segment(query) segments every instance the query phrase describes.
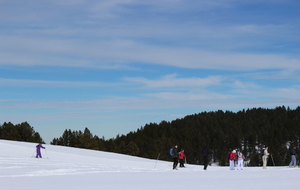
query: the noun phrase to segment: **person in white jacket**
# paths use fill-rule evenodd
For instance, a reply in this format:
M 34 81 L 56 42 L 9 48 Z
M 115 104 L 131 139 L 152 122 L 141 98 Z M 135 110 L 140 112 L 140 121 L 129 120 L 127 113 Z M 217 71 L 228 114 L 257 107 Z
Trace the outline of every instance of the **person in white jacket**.
M 269 155 L 268 150 L 268 146 L 266 146 L 264 151 L 264 155 L 262 156 L 263 164 L 263 169 L 266 169 L 267 161 Z
M 243 170 L 244 162 L 244 158 L 245 158 L 243 154 L 239 149 L 237 152 L 237 159 L 238 161 L 237 170 Z

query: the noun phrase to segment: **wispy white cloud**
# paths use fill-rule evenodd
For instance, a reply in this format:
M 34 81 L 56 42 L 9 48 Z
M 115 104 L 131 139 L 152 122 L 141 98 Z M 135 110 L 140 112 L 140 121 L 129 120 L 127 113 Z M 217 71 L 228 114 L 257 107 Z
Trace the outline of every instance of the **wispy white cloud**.
M 147 88 L 168 88 L 172 87 L 172 88 L 193 87 L 204 86 L 219 85 L 223 79 L 219 76 L 212 76 L 205 78 L 199 78 L 195 77 L 189 78 L 181 78 L 177 77 L 177 74 L 170 74 L 172 75 L 167 75 L 162 77 L 159 79 L 153 79 L 153 80 L 145 78 L 125 78 L 125 80 L 131 82 L 138 83 L 142 85 Z
M 290 23 L 278 23 L 228 22 L 224 24 L 217 22 L 209 22 L 217 17 L 201 19 L 196 13 L 210 9 L 228 8 L 234 10 L 237 5 L 235 0 L 193 1 L 157 1 L 141 2 L 134 0 L 127 0 L 123 1 L 117 0 L 92 1 L 90 2 L 77 0 L 60 2 L 56 1 L 49 1 L 45 4 L 36 3 L 39 9 L 31 7 L 26 3 L 22 3 L 14 9 L 9 1 L 3 1 L 13 12 L 6 11 L 2 12 L 4 19 L 12 14 L 16 15 L 16 21 L 22 20 L 22 16 L 29 12 L 31 16 L 26 19 L 34 22 L 30 26 L 26 21 L 24 25 L 12 22 L 16 27 L 11 27 L 10 31 L 0 36 L 1 65 L 15 65 L 30 66 L 35 65 L 83 67 L 131 69 L 130 63 L 164 65 L 182 68 L 203 69 L 250 70 L 278 68 L 279 69 L 299 69 L 299 56 L 286 53 L 272 53 L 271 46 L 278 41 L 288 41 L 295 40 L 299 42 L 299 38 L 295 38 L 298 34 L 298 27 Z M 183 12 L 189 14 L 190 7 L 195 12 L 189 16 L 182 18 L 178 14 Z M 50 6 L 50 10 L 57 10 L 52 21 L 53 11 L 41 11 L 47 8 L 46 4 Z M 268 50 L 264 52 L 254 53 L 257 47 Z M 103 17 L 112 17 L 108 21 L 103 21 Z M 42 25 L 43 21 L 47 20 L 47 26 Z M 248 47 L 252 48 L 250 52 L 245 51 Z M 84 24 L 84 22 L 91 22 L 91 24 Z M 239 48 L 244 48 L 240 53 Z M 149 9 L 146 13 L 142 11 Z M 141 12 L 138 8 L 143 8 Z M 251 3 L 247 1 L 242 3 Z
M 296 89 L 273 89 L 275 90 L 270 90 L 271 96 L 264 94 L 266 92 L 253 92 L 252 95 L 256 95 L 251 98 L 245 98 L 243 94 L 236 94 L 232 95 L 215 93 L 207 91 L 202 91 L 202 93 L 189 93 L 167 92 L 144 94 L 145 97 L 137 97 L 133 98 L 117 97 L 108 99 L 81 101 L 52 101 L 46 102 L 34 100 L 6 100 L 0 101 L 0 106 L 7 111 L 16 109 L 21 110 L 28 110 L 28 113 L 43 112 L 44 109 L 48 113 L 53 113 L 70 112 L 88 114 L 92 112 L 96 113 L 109 112 L 113 112 L 139 110 L 145 111 L 154 109 L 158 110 L 169 109 L 193 109 L 202 107 L 204 109 L 213 109 L 224 108 L 229 109 L 234 107 L 242 109 L 242 108 L 259 106 L 260 107 L 268 107 L 270 103 L 274 106 L 283 105 L 294 105 L 295 101 L 299 101 L 300 90 Z M 260 94 L 260 97 L 256 96 Z
M 272 54 L 234 53 L 230 52 L 226 53 L 199 50 L 190 48 L 173 48 L 152 46 L 140 44 L 132 41 L 100 41 L 95 43 L 91 43 L 68 40 L 48 40 L 38 39 L 40 40 L 25 39 L 1 38 L 2 43 L 1 52 L 2 61 L 0 63 L 2 65 L 38 65 L 80 67 L 108 67 L 111 65 L 125 65 L 129 66 L 131 62 L 143 64 L 142 63 L 161 65 L 166 65 L 175 67 L 197 69 L 214 69 L 237 70 L 277 69 L 289 69 L 300 70 L 300 60 L 296 58 L 289 58 L 285 56 Z
M 226 94 L 222 94 L 214 92 L 211 92 L 207 90 L 199 90 L 197 93 L 195 92 L 179 93 L 181 92 L 167 92 L 153 93 L 145 94 L 146 96 L 158 98 L 158 99 L 171 102 L 176 104 L 180 104 L 180 106 L 184 106 L 184 104 L 189 104 L 185 106 L 191 106 L 192 103 L 196 104 L 203 101 L 226 100 L 224 99 L 228 99 L 227 100 L 235 98 L 237 96 Z M 177 102 L 179 103 L 174 103 Z
M 252 82 L 243 82 L 239 80 L 235 80 L 233 83 L 232 87 L 234 88 L 243 89 L 257 89 L 262 87 Z
M 132 86 L 138 84 L 146 88 L 168 88 L 170 89 L 185 88 L 204 87 L 218 85 L 222 82 L 222 77 L 218 76 L 213 76 L 205 78 L 199 78 L 195 77 L 189 78 L 181 78 L 177 77 L 177 74 L 172 74 L 170 75 L 165 75 L 158 79 L 151 79 L 135 77 L 128 77 L 123 79 L 123 81 L 113 83 L 109 82 L 81 81 L 65 81 L 43 80 L 36 80 L 20 79 L 16 79 L 0 78 L 0 86 L 28 87 L 38 87 L 51 88 L 55 87 L 82 88 L 102 87 L 109 86 L 109 87 L 116 86 L 122 86 L 126 84 L 125 86 Z
M 117 84 L 102 82 L 96 82 L 90 81 L 86 82 L 80 81 L 68 81 L 40 80 L 17 79 L 14 79 L 0 78 L 0 86 L 19 87 L 35 87 L 54 88 L 52 87 L 59 88 L 67 88 L 65 87 L 72 88 L 87 88 L 96 87 L 113 86 Z
M 300 96 L 300 86 L 296 86 L 288 88 L 283 88 L 275 89 L 274 92 L 275 94 L 276 92 L 277 96 L 282 98 L 289 99 L 293 99 L 298 100 Z

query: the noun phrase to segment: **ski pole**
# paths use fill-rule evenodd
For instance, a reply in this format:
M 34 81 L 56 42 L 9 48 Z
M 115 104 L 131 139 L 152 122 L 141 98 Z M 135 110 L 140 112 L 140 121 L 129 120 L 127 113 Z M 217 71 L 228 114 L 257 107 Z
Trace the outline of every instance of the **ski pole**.
M 47 159 L 49 159 L 47 153 L 46 148 L 45 150 L 44 148 Z
M 32 153 L 32 158 L 36 156 L 35 155 L 36 151 L 34 151 L 33 155 Z
M 154 169 L 156 168 L 157 162 L 159 158 L 160 154 L 160 152 L 157 157 L 157 158 Z
M 270 155 L 274 166 L 275 168 L 275 165 L 272 154 Z

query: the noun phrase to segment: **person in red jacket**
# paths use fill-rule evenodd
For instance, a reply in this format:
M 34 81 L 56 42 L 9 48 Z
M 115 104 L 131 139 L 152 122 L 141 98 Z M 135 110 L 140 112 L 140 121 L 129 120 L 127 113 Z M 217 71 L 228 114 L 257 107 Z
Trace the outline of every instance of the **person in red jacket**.
M 179 158 L 180 166 L 178 167 L 185 167 L 184 164 L 184 160 L 183 160 L 185 157 L 184 149 L 181 149 L 180 153 L 179 154 Z
M 229 155 L 229 160 L 230 170 L 234 170 L 235 169 L 234 164 L 234 162 L 236 158 L 236 150 L 233 150 Z

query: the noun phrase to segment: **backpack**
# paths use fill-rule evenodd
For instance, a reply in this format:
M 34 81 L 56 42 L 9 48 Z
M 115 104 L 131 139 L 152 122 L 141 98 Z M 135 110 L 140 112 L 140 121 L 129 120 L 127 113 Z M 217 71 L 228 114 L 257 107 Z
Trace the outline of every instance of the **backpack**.
M 245 158 L 244 154 L 241 152 L 239 152 L 236 157 L 236 159 L 241 158 L 244 160 Z
M 264 154 L 265 149 L 261 149 L 260 155 L 263 156 Z
M 170 155 L 173 156 L 174 156 L 173 148 L 171 148 L 170 151 Z

